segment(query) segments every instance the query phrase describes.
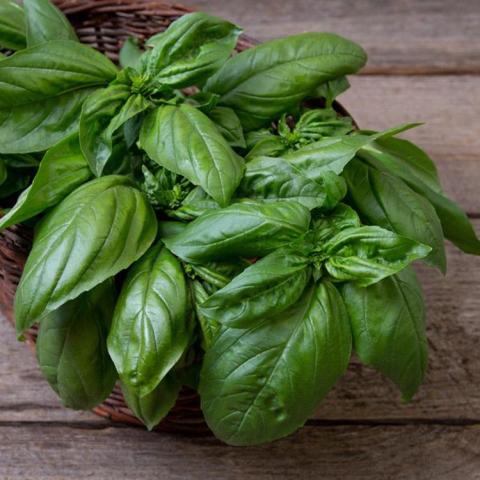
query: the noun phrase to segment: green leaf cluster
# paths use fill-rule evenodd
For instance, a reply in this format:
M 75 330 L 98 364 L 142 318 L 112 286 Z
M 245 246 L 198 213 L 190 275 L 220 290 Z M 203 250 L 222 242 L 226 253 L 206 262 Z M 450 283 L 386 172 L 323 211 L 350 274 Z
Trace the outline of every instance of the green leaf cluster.
M 119 379 L 128 405 L 150 430 L 169 413 L 185 383 L 199 390 L 205 419 L 218 438 L 233 445 L 259 444 L 285 436 L 301 427 L 347 368 L 352 352 L 397 384 L 405 400 L 412 398 L 421 383 L 428 365 L 424 301 L 411 263 L 419 260 L 446 272 L 445 237 L 467 253 L 480 254 L 480 243 L 465 213 L 444 195 L 433 162 L 423 150 L 396 135 L 418 124 L 401 125 L 382 132 L 357 130 L 351 118 L 340 115 L 334 99 L 349 86 L 346 76 L 357 72 L 366 63 L 366 53 L 354 42 L 334 34 L 308 33 L 272 41 L 232 56 L 241 29 L 229 22 L 204 13 L 187 14 L 142 44 L 128 38 L 120 53 L 120 68 L 99 52 L 79 42 L 66 17 L 48 0 L 25 0 L 22 7 L 9 0 L 0 0 L 0 46 L 13 52 L 0 60 L 0 230 L 26 221 L 35 228 L 34 242 L 15 296 L 17 336 L 38 323 L 38 360 L 43 374 L 66 406 L 86 410 L 104 401 Z

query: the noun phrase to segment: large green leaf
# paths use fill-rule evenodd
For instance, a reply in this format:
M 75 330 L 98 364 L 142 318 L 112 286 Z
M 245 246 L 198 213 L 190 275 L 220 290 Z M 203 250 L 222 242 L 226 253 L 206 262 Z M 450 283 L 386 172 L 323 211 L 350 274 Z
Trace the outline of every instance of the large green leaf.
M 37 229 L 32 249 L 27 261 L 15 298 L 15 315 L 19 334 L 41 319 L 44 314 L 58 308 L 68 301 L 91 289 L 126 268 L 143 255 L 154 240 L 157 229 L 155 214 L 143 195 L 132 186 L 132 182 L 126 177 L 111 175 L 88 182 L 73 192 L 47 215 Z
M 247 328 L 269 316 L 278 314 L 298 301 L 304 290 L 310 277 L 309 258 L 288 249 L 279 249 L 263 258 L 246 269 L 223 288 L 212 295 L 200 306 L 201 313 L 208 318 L 234 328 Z
M 206 90 L 220 95 L 220 104 L 233 108 L 239 116 L 245 129 L 250 130 L 262 127 L 297 105 L 317 87 L 328 80 L 356 72 L 366 63 L 366 55 L 360 46 L 342 37 L 328 33 L 307 33 L 271 41 L 245 51 L 233 57 L 224 63 L 222 67 L 206 84 Z
M 222 206 L 227 206 L 242 177 L 244 169 L 244 160 L 234 152 L 209 118 L 199 110 L 187 104 L 179 106 L 172 106 L 168 105 L 160 107 L 148 115 L 142 125 L 140 136 L 140 145 L 156 163 L 172 171 L 185 177 L 193 183 L 199 186 Z
M 60 40 L 45 43 L 20 51 L 0 62 L 0 109 L 6 109 L 16 106 L 26 105 L 60 95 L 77 89 L 105 84 L 114 79 L 118 70 L 108 58 L 90 47 L 70 40 Z
M 27 43 L 28 47 L 54 40 L 68 40 L 79 41 L 73 28 L 63 13 L 49 0 L 23 0 L 25 15 L 26 25 Z
M 260 200 L 276 201 L 279 199 L 296 201 L 309 209 L 320 208 L 331 209 L 346 195 L 346 185 L 344 180 L 332 171 L 322 171 L 311 164 L 294 163 L 282 158 L 262 157 L 256 157 L 247 163 L 244 177 L 240 185 L 237 195 Z
M 19 50 L 25 48 L 26 44 L 25 21 L 24 10 L 13 0 L 0 0 L 0 46 L 6 48 L 14 50 Z
M 117 377 L 113 363 L 107 354 L 106 341 L 115 302 L 115 290 L 113 281 L 109 280 L 104 283 L 72 300 L 46 315 L 42 320 L 36 345 L 37 358 L 42 372 L 65 406 L 76 409 L 90 409 L 102 402 L 111 393 Z
M 189 296 L 185 277 L 180 262 L 160 243 L 155 246 L 131 268 L 123 286 L 115 311 L 112 327 L 108 340 L 108 349 L 123 383 L 141 397 L 150 394 L 160 383 L 185 352 L 190 340 L 189 329 L 190 314 L 189 309 Z
M 24 153 L 44 151 L 52 147 L 78 129 L 80 113 L 85 98 L 94 90 L 90 87 L 63 94 L 59 96 L 37 101 L 30 104 L 3 109 L 0 109 L 0 153 Z
M 375 226 L 365 226 L 348 228 L 342 230 L 320 247 L 322 255 L 326 258 L 325 267 L 329 274 L 336 280 L 345 281 L 351 280 L 364 287 L 370 285 L 398 272 L 415 260 L 426 257 L 431 252 L 431 247 L 402 236 L 388 230 Z
M 135 37 L 130 37 L 125 40 L 122 46 L 119 53 L 119 63 L 121 68 L 125 68 L 129 67 L 135 69 L 140 66 L 140 62 L 141 56 L 143 52 L 138 45 L 138 41 Z
M 307 290 L 295 306 L 246 330 L 224 328 L 206 353 L 201 374 L 200 389 L 202 408 L 207 422 L 217 437 L 230 444 L 237 445 L 260 444 L 288 435 L 303 424 L 346 369 L 351 354 L 351 334 L 346 311 L 341 296 L 331 283 L 323 282 Z
M 363 363 L 371 365 L 394 381 L 400 389 L 405 400 L 410 400 L 422 382 L 427 366 L 427 344 L 425 328 L 425 309 L 420 286 L 415 274 L 410 267 L 399 273 L 365 289 L 349 282 L 343 286 L 342 292 L 349 315 L 352 327 L 354 347 Z
M 415 192 L 400 179 L 387 173 L 379 171 L 359 161 L 354 160 L 347 167 L 344 173 L 348 186 L 350 200 L 357 211 L 367 223 L 377 225 L 432 247 L 431 252 L 425 261 L 439 268 L 443 273 L 446 269 L 446 259 L 442 227 L 439 218 L 431 204 L 423 197 Z
M 144 396 L 140 396 L 134 391 L 126 385 L 122 383 L 122 391 L 127 404 L 133 412 L 137 418 L 141 420 L 150 431 L 165 417 L 175 404 L 182 384 L 172 375 L 167 375 L 157 387 L 151 392 Z
M 241 29 L 225 20 L 200 12 L 196 12 L 182 16 L 165 31 L 154 36 L 147 40 L 147 45 L 154 47 L 143 59 L 142 76 L 146 77 L 148 82 L 142 87 L 147 89 L 155 88 L 161 89 L 166 86 L 170 88 L 180 88 L 202 83 L 222 66 L 228 58 L 236 44 Z
M 96 91 L 87 98 L 83 105 L 80 119 L 79 130 L 81 148 L 90 165 L 92 172 L 97 176 L 101 176 L 106 165 L 113 153 L 114 145 L 114 136 L 127 121 L 149 108 L 150 102 L 138 94 L 132 95 L 130 86 L 118 83 Z
M 204 350 L 208 350 L 213 343 L 220 329 L 220 325 L 218 322 L 207 317 L 201 312 L 200 306 L 209 296 L 201 282 L 197 280 L 194 280 L 190 283 L 191 287 L 192 297 L 197 320 L 200 326 L 201 334 L 201 345 Z
M 201 263 L 208 260 L 221 260 L 239 256 L 248 258 L 265 255 L 279 247 L 291 242 L 307 231 L 310 221 L 310 213 L 306 208 L 295 202 L 280 201 L 273 203 L 263 203 L 249 202 L 234 204 L 223 209 L 213 210 L 203 215 L 192 222 L 177 236 L 165 239 L 165 243 L 170 250 L 185 261 L 193 263 Z
M 31 186 L 21 194 L 14 207 L 4 216 L 0 220 L 0 229 L 5 228 L 33 217 L 47 209 L 59 203 L 65 197 L 79 186 L 87 181 L 92 176 L 89 167 L 80 149 L 78 135 L 74 134 L 47 151 L 41 162 L 40 166 Z
M 377 149 L 368 149 L 368 152 L 361 152 L 362 158 L 377 169 L 381 170 L 385 170 L 401 178 L 415 191 L 426 198 L 434 207 L 441 222 L 444 235 L 458 247 L 465 252 L 471 254 L 480 255 L 480 240 L 467 216 L 456 203 L 441 194 L 439 185 L 436 185 L 435 179 L 427 174 L 427 180 L 417 168 L 413 170 L 407 166 L 402 156 L 398 157 L 390 155 L 389 151 L 384 152 Z M 412 157 L 413 161 L 418 157 Z M 395 150 L 400 153 L 399 149 Z M 422 165 L 421 160 L 418 161 Z

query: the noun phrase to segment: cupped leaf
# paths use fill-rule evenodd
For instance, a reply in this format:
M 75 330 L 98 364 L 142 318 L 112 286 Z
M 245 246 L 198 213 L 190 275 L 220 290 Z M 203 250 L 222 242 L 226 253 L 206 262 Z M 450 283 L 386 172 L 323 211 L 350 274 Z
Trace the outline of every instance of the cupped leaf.
M 310 94 L 321 84 L 332 79 L 357 72 L 366 63 L 366 55 L 360 46 L 342 37 L 327 33 L 306 33 L 282 39 L 274 40 L 244 51 L 225 62 L 220 70 L 208 80 L 205 90 L 220 95 L 220 104 L 234 109 L 239 116 L 245 129 L 250 130 L 262 127 L 289 110 Z
M 140 65 L 140 61 L 143 51 L 139 48 L 137 39 L 133 37 L 128 37 L 125 41 L 122 46 L 119 53 L 119 63 L 122 68 L 131 67 L 129 68 L 137 69 Z
M 40 166 L 31 186 L 19 197 L 14 207 L 4 216 L 0 220 L 0 230 L 21 222 L 37 215 L 47 209 L 57 204 L 70 193 L 89 179 L 91 174 L 88 164 L 80 149 L 78 135 L 74 134 L 47 151 L 41 162 Z
M 264 135 L 255 142 L 245 158 L 247 162 L 252 159 L 256 157 L 264 156 L 269 157 L 278 157 L 289 151 L 288 146 L 285 142 L 283 138 L 278 135 L 274 135 L 273 133 L 269 133 Z M 254 131 L 249 133 L 255 133 Z
M 24 105 L 54 97 L 82 88 L 103 85 L 114 79 L 117 73 L 117 69 L 109 59 L 99 52 L 85 45 L 69 40 L 59 40 L 45 43 L 20 51 L 0 62 L 0 109 L 7 109 L 11 107 Z
M 314 237 L 317 243 L 321 244 L 332 237 L 339 232 L 347 228 L 360 227 L 361 225 L 360 219 L 357 213 L 350 206 L 341 203 L 334 208 L 330 213 L 318 216 L 314 219 L 313 226 Z
M 403 269 L 415 260 L 426 257 L 431 251 L 431 247 L 376 226 L 364 226 L 343 229 L 321 247 L 322 252 L 326 258 L 325 266 L 327 271 L 334 279 L 342 281 L 353 281 L 359 285 L 365 287 L 375 283 L 386 277 L 394 274 Z
M 413 269 L 408 268 L 395 275 L 367 288 L 363 288 L 352 283 L 345 284 L 342 289 L 343 296 L 352 326 L 354 348 L 363 363 L 371 365 L 391 379 L 399 386 L 405 400 L 410 400 L 423 380 L 427 366 L 427 357 L 428 353 L 425 326 L 425 308 L 419 283 Z
M 223 288 L 216 292 L 200 305 L 200 312 L 208 318 L 234 328 L 247 328 L 262 321 L 267 317 L 278 314 L 298 301 L 306 287 L 310 277 L 309 258 L 288 249 L 280 249 L 263 258 L 246 269 Z
M 426 199 L 409 188 L 402 180 L 387 173 L 381 172 L 355 159 L 347 167 L 344 173 L 348 186 L 350 200 L 357 211 L 367 223 L 377 225 L 432 247 L 432 252 L 424 259 L 428 263 L 439 268 L 442 272 L 446 272 L 446 258 L 442 228 L 439 218 L 431 204 Z
M 162 240 L 171 237 L 175 236 L 179 234 L 186 228 L 187 224 L 182 222 L 176 221 L 160 221 L 158 224 L 158 238 Z
M 22 7 L 13 0 L 0 0 L 0 46 L 6 48 L 14 50 L 19 50 L 26 47 L 25 15 Z
M 122 391 L 126 402 L 137 418 L 141 420 L 149 430 L 153 430 L 168 413 L 175 404 L 182 384 L 172 375 L 167 375 L 157 387 L 151 392 L 144 396 L 139 396 L 136 392 L 126 385 L 122 383 Z
M 50 41 L 59 40 L 69 40 L 78 41 L 78 38 L 73 28 L 63 13 L 49 0 L 23 0 L 26 24 L 27 46 L 30 47 Z
M 115 290 L 113 281 L 108 280 L 94 289 L 83 294 L 52 311 L 42 319 L 36 344 L 37 356 L 41 371 L 51 386 L 58 394 L 63 404 L 70 408 L 88 410 L 102 402 L 111 392 L 117 378 L 115 368 L 107 352 L 106 341 L 115 302 Z
M 195 12 L 183 16 L 171 24 L 167 30 L 150 38 L 146 43 L 154 48 L 144 57 L 142 73 L 148 80 L 144 88 L 150 88 L 155 87 L 161 89 L 165 86 L 172 88 L 180 88 L 203 83 L 207 78 L 218 70 L 227 60 L 234 48 L 241 31 L 237 26 L 225 20 L 200 12 Z
M 108 339 L 108 349 L 123 383 L 138 396 L 143 397 L 154 390 L 183 355 L 190 342 L 189 325 L 190 320 L 189 297 L 185 276 L 179 261 L 160 243 L 153 247 L 131 268 L 123 286 L 115 310 L 112 327 Z
M 200 264 L 189 264 L 188 268 L 192 270 L 195 276 L 203 280 L 216 289 L 224 287 L 233 280 L 233 278 L 242 273 L 252 263 L 247 260 L 239 258 L 239 259 L 232 258 L 225 261 L 211 261 Z
M 331 107 L 335 99 L 341 94 L 350 88 L 350 83 L 346 77 L 340 77 L 324 83 L 317 88 L 313 96 L 314 98 L 323 97 L 325 100 L 326 106 L 327 108 Z
M 340 177 L 331 171 L 322 171 L 316 168 L 310 163 L 294 163 L 280 157 L 276 158 L 268 157 L 256 157 L 247 163 L 244 177 L 240 185 L 237 195 L 259 200 L 275 201 L 280 200 L 294 200 L 309 209 L 320 208 L 329 209 L 334 207 L 346 194 L 346 185 L 344 179 Z
M 247 445 L 264 443 L 287 435 L 304 424 L 322 399 L 346 370 L 351 352 L 351 334 L 346 310 L 340 294 L 330 282 L 323 282 L 307 290 L 297 304 L 275 317 L 267 319 L 246 330 L 224 328 L 206 353 L 201 374 L 200 391 L 203 411 L 208 424 L 218 438 L 232 445 Z
M 148 114 L 142 126 L 140 136 L 140 145 L 156 163 L 172 171 L 185 177 L 193 183 L 199 186 L 222 206 L 227 206 L 242 177 L 244 169 L 244 160 L 234 152 L 209 118 L 199 110 L 187 104 L 179 106 L 165 105 Z
M 92 92 L 94 88 L 85 88 L 63 94 L 59 96 L 37 101 L 30 104 L 4 109 L 0 109 L 0 153 L 7 153 L 17 154 L 33 152 L 40 152 L 48 149 L 78 130 L 80 114 L 83 102 Z
M 143 195 L 132 186 L 132 182 L 126 177 L 112 175 L 88 182 L 73 192 L 48 214 L 38 226 L 31 251 L 24 269 L 15 297 L 15 315 L 19 334 L 41 319 L 44 314 L 56 309 L 68 301 L 91 289 L 129 266 L 144 254 L 155 238 L 157 227 L 155 214 Z
M 214 210 L 205 214 L 193 221 L 177 236 L 165 239 L 165 243 L 170 250 L 183 260 L 192 263 L 200 263 L 210 260 L 220 260 L 238 256 L 247 258 L 263 256 L 280 247 L 295 240 L 307 231 L 310 223 L 310 213 L 306 208 L 295 202 L 278 201 L 274 203 L 266 203 L 249 202 L 234 204 L 223 209 Z
M 131 95 L 131 86 L 118 83 L 96 91 L 87 98 L 83 105 L 80 119 L 79 130 L 80 142 L 82 150 L 89 163 L 92 172 L 97 176 L 101 176 L 109 160 L 112 156 L 114 147 L 114 136 L 126 122 L 149 108 L 151 103 L 140 94 Z

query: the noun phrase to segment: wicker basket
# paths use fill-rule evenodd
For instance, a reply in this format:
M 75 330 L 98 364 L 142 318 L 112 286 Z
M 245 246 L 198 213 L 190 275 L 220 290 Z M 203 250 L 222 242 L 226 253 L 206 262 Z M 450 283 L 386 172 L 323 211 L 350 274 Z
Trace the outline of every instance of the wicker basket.
M 134 36 L 142 42 L 154 34 L 166 29 L 170 23 L 182 15 L 193 10 L 179 5 L 171 5 L 149 0 L 56 0 L 55 2 L 66 14 L 76 30 L 80 41 L 103 52 L 114 61 L 118 60 L 118 53 L 125 39 Z M 32 244 L 32 232 L 30 228 L 21 225 L 12 227 L 0 233 L 0 309 L 10 322 L 14 323 L 13 310 L 13 302 L 16 289 Z M 160 431 L 181 432 L 189 434 L 206 434 L 210 432 L 203 418 L 197 393 L 185 387 L 181 392 L 175 406 L 164 420 L 155 429 Z M 116 386 L 111 395 L 92 411 L 113 421 L 136 425 L 143 425 L 126 404 L 119 386 Z M 235 50 L 241 51 L 256 44 L 255 40 L 242 35 Z M 35 327 L 26 332 L 26 342 L 34 351 L 37 332 Z M 350 116 L 345 109 L 336 103 L 335 108 L 341 114 Z M 317 102 L 311 102 L 311 106 L 317 106 Z

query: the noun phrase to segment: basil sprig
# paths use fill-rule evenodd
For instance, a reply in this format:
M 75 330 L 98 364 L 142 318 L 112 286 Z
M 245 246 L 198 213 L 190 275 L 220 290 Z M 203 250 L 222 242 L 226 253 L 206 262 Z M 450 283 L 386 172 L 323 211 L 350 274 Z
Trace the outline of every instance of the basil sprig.
M 258 444 L 286 436 L 302 425 L 346 370 L 353 348 L 362 362 L 379 370 L 397 385 L 406 401 L 413 397 L 423 379 L 427 365 L 425 309 L 420 286 L 411 266 L 418 259 L 445 272 L 444 236 L 468 253 L 480 254 L 480 241 L 466 215 L 444 195 L 434 163 L 420 148 L 396 135 L 419 124 L 406 124 L 381 132 L 355 129 L 352 119 L 337 112 L 335 98 L 350 86 L 345 75 L 355 73 L 367 62 L 363 48 L 335 34 L 308 33 L 269 42 L 236 55 L 231 55 L 242 29 L 227 21 L 202 13 L 187 14 L 142 44 L 129 38 L 120 52 L 120 69 L 98 51 L 81 44 L 65 16 L 48 0 L 25 0 L 22 7 L 9 0 L 0 0 L 0 47 L 7 49 L 0 59 L 0 229 L 24 222 L 35 227 L 34 242 L 15 296 L 17 335 L 38 323 L 37 353 L 41 371 L 67 407 L 89 409 L 106 399 L 119 377 L 127 404 L 150 430 L 168 414 L 184 384 L 199 390 L 205 420 L 219 439 L 234 445 Z

